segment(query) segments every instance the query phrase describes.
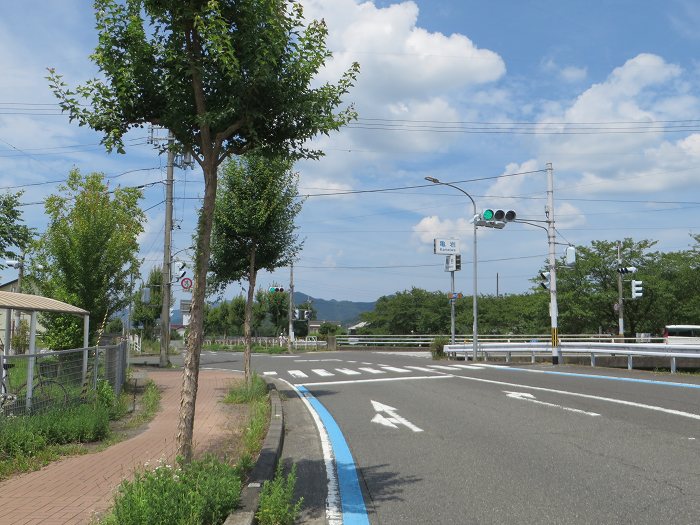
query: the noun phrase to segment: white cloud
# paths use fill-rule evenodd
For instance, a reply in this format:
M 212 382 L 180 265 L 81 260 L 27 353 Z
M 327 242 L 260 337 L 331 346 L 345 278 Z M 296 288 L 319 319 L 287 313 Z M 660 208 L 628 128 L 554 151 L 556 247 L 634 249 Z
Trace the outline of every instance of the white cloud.
M 559 74 L 562 79 L 567 82 L 572 83 L 583 81 L 587 76 L 587 68 L 583 67 L 567 66 L 562 69 Z

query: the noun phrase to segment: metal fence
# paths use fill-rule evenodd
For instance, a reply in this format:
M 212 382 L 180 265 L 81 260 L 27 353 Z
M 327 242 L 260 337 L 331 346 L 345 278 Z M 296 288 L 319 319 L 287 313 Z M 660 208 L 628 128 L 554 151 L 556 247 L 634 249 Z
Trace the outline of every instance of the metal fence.
M 90 392 L 96 389 L 99 380 L 107 380 L 116 394 L 120 394 L 126 378 L 127 358 L 127 346 L 125 342 L 113 346 L 93 347 L 62 351 L 6 356 L 0 354 L 2 364 L 4 393 L 12 395 L 14 399 L 5 403 L 3 410 L 5 414 L 19 415 L 55 407 L 68 406 L 84 402 L 90 398 Z
M 700 345 L 680 345 L 657 343 L 621 343 L 589 342 L 561 342 L 562 356 L 589 357 L 591 366 L 596 367 L 596 357 L 614 357 L 621 356 L 626 359 L 627 369 L 634 369 L 635 360 L 639 363 L 644 358 L 650 359 L 668 366 L 673 374 L 677 371 L 679 361 L 689 368 L 700 368 Z M 529 358 L 533 364 L 538 358 L 547 359 L 551 354 L 551 347 L 549 343 L 529 342 L 518 342 L 500 343 L 492 342 L 490 343 L 480 343 L 478 347 L 478 356 L 485 360 L 496 357 L 505 358 L 505 362 L 510 362 L 514 357 Z M 444 345 L 444 351 L 447 356 L 471 358 L 473 349 L 471 344 Z

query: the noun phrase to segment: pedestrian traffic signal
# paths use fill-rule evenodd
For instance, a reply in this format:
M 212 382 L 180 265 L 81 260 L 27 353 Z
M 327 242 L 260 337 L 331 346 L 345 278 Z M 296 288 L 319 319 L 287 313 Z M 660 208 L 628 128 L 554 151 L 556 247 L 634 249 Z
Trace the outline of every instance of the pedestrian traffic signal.
M 293 313 L 293 320 L 299 320 L 300 318 L 300 311 L 299 309 L 295 309 Z
M 177 267 L 176 278 L 174 282 L 178 282 L 185 276 L 186 272 L 186 263 L 182 261 L 177 261 Z
M 306 320 L 310 320 L 311 318 L 311 314 L 312 314 L 311 310 L 304 310 L 304 319 Z
M 641 281 L 632 280 L 631 283 L 632 294 L 632 298 L 638 298 L 643 296 L 643 282 Z
M 621 274 L 634 273 L 638 272 L 636 267 L 635 267 L 618 267 L 617 271 Z
M 461 269 L 461 254 L 456 254 L 455 257 L 455 271 L 460 271 Z
M 540 272 L 539 274 L 541 281 L 539 282 L 539 286 L 546 290 L 550 289 L 551 280 L 551 276 L 550 272 Z
M 493 209 L 488 208 L 483 210 L 481 214 L 474 218 L 477 226 L 480 226 L 501 229 L 508 223 L 515 220 L 517 215 L 515 211 L 511 210 Z
M 273 286 L 268 289 L 270 293 L 280 292 L 284 292 L 284 288 L 280 286 Z

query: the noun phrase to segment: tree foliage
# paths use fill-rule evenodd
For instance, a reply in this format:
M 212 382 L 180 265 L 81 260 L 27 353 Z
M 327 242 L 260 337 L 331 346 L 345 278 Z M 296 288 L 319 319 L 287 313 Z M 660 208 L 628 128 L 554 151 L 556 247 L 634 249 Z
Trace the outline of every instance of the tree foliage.
M 150 270 L 146 283 L 140 287 L 139 291 L 134 298 L 134 307 L 132 315 L 132 320 L 134 324 L 140 324 L 143 329 L 143 334 L 146 339 L 153 340 L 155 336 L 156 320 L 160 318 L 162 311 L 163 276 L 162 269 L 158 267 L 155 267 Z M 147 303 L 143 301 L 143 295 L 145 287 L 149 289 L 149 300 Z
M 17 193 L 10 193 L 0 194 L 0 269 L 6 268 L 5 260 L 10 259 L 19 260 L 21 256 L 21 252 L 27 247 L 30 240 L 32 231 L 27 226 L 22 224 L 21 213 L 19 209 L 19 199 L 23 193 L 19 192 Z M 20 253 L 14 250 L 16 248 Z
M 48 230 L 34 243 L 28 278 L 41 294 L 82 308 L 90 312 L 90 337 L 93 342 L 96 333 L 107 319 L 127 305 L 130 299 L 129 274 L 140 265 L 136 255 L 138 251 L 138 236 L 143 230 L 144 215 L 138 204 L 141 194 L 140 190 L 120 187 L 110 192 L 102 174 L 94 173 L 83 176 L 75 169 L 70 172 L 66 184 L 59 186 L 59 193 L 46 198 L 45 210 L 49 218 Z M 45 314 L 43 323 L 46 328 L 43 342 L 53 349 L 78 348 L 83 344 L 82 320 L 74 316 Z
M 219 289 L 234 281 L 246 281 L 248 288 L 244 332 L 245 339 L 244 366 L 246 380 L 251 382 L 250 360 L 253 312 L 257 274 L 262 269 L 272 271 L 277 268 L 289 265 L 302 246 L 295 233 L 294 221 L 302 206 L 298 197 L 297 186 L 298 176 L 292 170 L 292 161 L 279 157 L 267 157 L 255 152 L 230 161 L 225 165 L 221 179 L 221 188 L 217 196 L 212 237 L 211 280 Z M 287 317 L 286 310 L 287 303 L 282 297 L 288 294 L 276 292 L 267 295 L 257 303 L 267 302 L 267 310 L 272 314 L 274 324 L 279 327 L 280 320 Z
M 70 118 L 103 133 L 102 141 L 109 150 L 124 151 L 123 135 L 132 128 L 152 124 L 165 127 L 173 133 L 179 150 L 191 153 L 202 168 L 205 184 L 202 211 L 197 229 L 195 275 L 178 432 L 178 453 L 188 462 L 192 456 L 192 435 L 202 339 L 203 315 L 214 205 L 217 191 L 217 167 L 226 159 L 258 147 L 283 156 L 317 158 L 321 154 L 304 146 L 315 135 L 337 130 L 355 117 L 353 107 L 337 110 L 354 81 L 360 66 L 353 64 L 335 84 L 314 82 L 330 55 L 325 44 L 327 29 L 324 21 L 305 22 L 300 4 L 281 0 L 94 0 L 99 44 L 91 57 L 102 75 L 72 90 L 54 70 L 49 70 L 49 84 Z

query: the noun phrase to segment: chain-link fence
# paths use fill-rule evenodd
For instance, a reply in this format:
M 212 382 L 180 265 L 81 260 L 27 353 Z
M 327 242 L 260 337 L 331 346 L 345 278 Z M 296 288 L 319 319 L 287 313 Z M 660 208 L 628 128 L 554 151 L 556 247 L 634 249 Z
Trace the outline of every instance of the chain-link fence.
M 0 355 L 2 363 L 2 393 L 5 400 L 2 410 L 6 414 L 18 415 L 54 407 L 68 406 L 89 400 L 91 391 L 96 390 L 99 379 L 108 381 L 116 393 L 120 393 L 126 378 L 127 358 L 127 347 L 126 342 L 111 346 L 97 347 L 33 354 L 5 356 Z

